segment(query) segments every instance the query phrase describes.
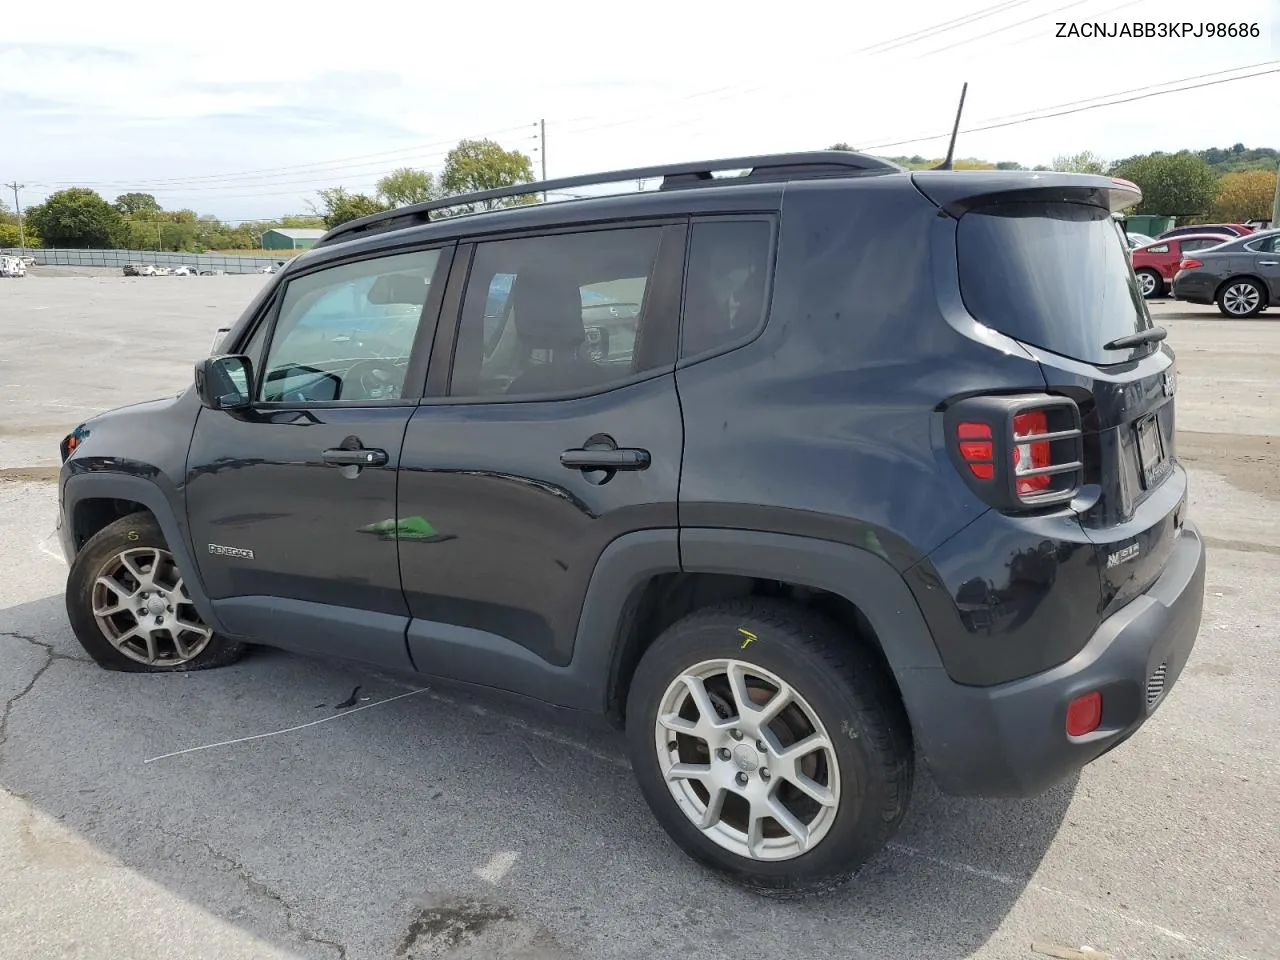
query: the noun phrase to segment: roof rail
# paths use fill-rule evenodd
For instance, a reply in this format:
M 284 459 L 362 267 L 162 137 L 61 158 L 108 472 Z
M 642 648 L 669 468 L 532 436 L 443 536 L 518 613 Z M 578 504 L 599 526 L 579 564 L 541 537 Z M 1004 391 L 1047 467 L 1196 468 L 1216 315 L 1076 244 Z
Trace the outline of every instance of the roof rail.
M 586 186 L 662 178 L 661 190 L 735 183 L 875 175 L 899 172 L 905 169 L 887 160 L 848 151 L 814 151 L 809 152 L 755 156 L 634 168 L 527 183 L 447 197 L 397 208 L 347 222 L 331 229 L 314 246 L 319 247 L 373 232 L 382 232 L 432 222 L 431 212 L 525 195 L 560 191 Z M 748 169 L 747 176 L 715 178 L 713 173 Z

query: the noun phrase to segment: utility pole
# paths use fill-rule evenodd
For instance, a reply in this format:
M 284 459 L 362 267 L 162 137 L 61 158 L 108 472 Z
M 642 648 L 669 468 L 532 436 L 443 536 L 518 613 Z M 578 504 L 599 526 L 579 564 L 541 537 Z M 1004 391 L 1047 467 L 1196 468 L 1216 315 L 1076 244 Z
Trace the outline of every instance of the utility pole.
M 541 178 L 544 182 L 547 178 L 546 145 L 546 138 L 545 119 L 539 120 L 540 134 L 540 150 Z M 544 203 L 547 201 L 547 194 L 544 190 L 542 199 Z
M 15 181 L 4 185 L 13 190 L 20 237 L 20 256 L 25 257 L 25 234 L 23 220 L 23 214 L 19 197 L 19 190 L 25 188 L 25 184 L 20 184 Z

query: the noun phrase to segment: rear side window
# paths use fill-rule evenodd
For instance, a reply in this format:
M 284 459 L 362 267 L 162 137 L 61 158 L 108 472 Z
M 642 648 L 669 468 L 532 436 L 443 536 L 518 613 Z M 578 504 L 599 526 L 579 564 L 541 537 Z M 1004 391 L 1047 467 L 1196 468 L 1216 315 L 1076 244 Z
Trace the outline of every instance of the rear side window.
M 767 220 L 729 219 L 694 222 L 690 243 L 680 356 L 688 357 L 713 351 L 743 339 L 755 331 L 763 318 L 770 267 L 771 225 Z
M 1019 202 L 989 205 L 961 216 L 957 229 L 960 291 L 969 313 L 980 323 L 1020 341 L 1068 357 L 1100 365 L 1122 362 L 1134 356 L 1134 349 L 1104 350 L 1106 342 L 1151 328 L 1151 319 L 1133 276 L 1121 236 L 1107 210 L 1087 204 Z M 1137 352 L 1148 353 L 1153 347 L 1140 347 Z
M 1145 252 L 1154 254 L 1155 253 L 1168 253 L 1170 248 L 1166 242 L 1165 244 L 1160 244 L 1147 247 Z

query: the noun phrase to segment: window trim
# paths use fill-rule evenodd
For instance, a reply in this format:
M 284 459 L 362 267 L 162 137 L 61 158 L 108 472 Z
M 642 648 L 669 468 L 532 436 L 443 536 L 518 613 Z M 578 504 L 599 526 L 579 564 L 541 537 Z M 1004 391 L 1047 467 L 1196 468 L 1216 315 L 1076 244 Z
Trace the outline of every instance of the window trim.
M 378 408 L 416 405 L 422 396 L 427 370 L 427 364 L 440 320 L 440 307 L 455 258 L 457 241 L 450 240 L 423 244 L 409 244 L 363 251 L 348 257 L 327 260 L 291 274 L 275 290 L 255 321 L 246 327 L 236 345 L 237 351 L 244 348 L 261 325 L 267 325 L 263 361 L 253 372 L 254 382 L 252 410 L 268 411 L 335 408 L 341 409 Z M 439 252 L 427 298 L 421 311 L 410 352 L 402 395 L 394 400 L 265 401 L 259 399 L 266 365 L 275 336 L 279 313 L 289 285 L 295 280 L 331 269 L 365 261 L 433 251 Z
M 450 289 L 446 291 L 440 319 L 441 331 L 433 346 L 425 390 L 419 405 L 441 406 L 537 403 L 578 399 L 602 395 L 674 372 L 678 346 L 678 328 L 683 296 L 683 265 L 687 257 L 689 216 L 667 216 L 647 218 L 630 218 L 581 224 L 567 224 L 472 238 L 461 244 L 456 260 L 460 267 L 450 277 Z M 669 317 L 663 326 L 670 339 L 669 361 L 642 372 L 581 390 L 508 397 L 504 395 L 469 397 L 448 395 L 465 298 L 480 245 L 507 241 L 645 228 L 659 228 L 659 242 L 652 275 L 646 287 L 646 300 L 652 291 L 664 299 L 663 308 L 657 315 Z
M 676 369 L 680 370 L 692 365 L 742 348 L 760 337 L 767 325 L 771 315 L 778 254 L 779 227 L 777 214 L 755 213 L 732 213 L 730 214 L 698 215 L 692 216 L 686 246 L 684 268 L 682 272 L 682 288 L 687 292 L 689 267 L 693 244 L 693 233 L 698 224 L 705 223 L 753 221 L 766 223 L 770 227 L 765 284 L 763 292 L 763 307 L 759 321 L 751 328 L 738 337 L 726 341 L 714 347 L 686 356 L 682 355 L 684 341 L 686 296 L 682 296 L 680 310 L 680 334 L 677 349 Z

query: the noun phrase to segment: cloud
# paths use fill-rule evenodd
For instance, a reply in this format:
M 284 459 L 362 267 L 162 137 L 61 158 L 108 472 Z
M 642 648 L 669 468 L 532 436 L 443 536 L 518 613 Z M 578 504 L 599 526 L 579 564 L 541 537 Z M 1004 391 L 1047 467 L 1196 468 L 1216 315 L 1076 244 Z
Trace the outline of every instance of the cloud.
M 0 57 L 13 54 L 38 60 L 71 61 L 97 60 L 126 65 L 135 64 L 138 59 L 136 54 L 121 49 L 82 44 L 37 43 L 25 42 L 0 42 Z

